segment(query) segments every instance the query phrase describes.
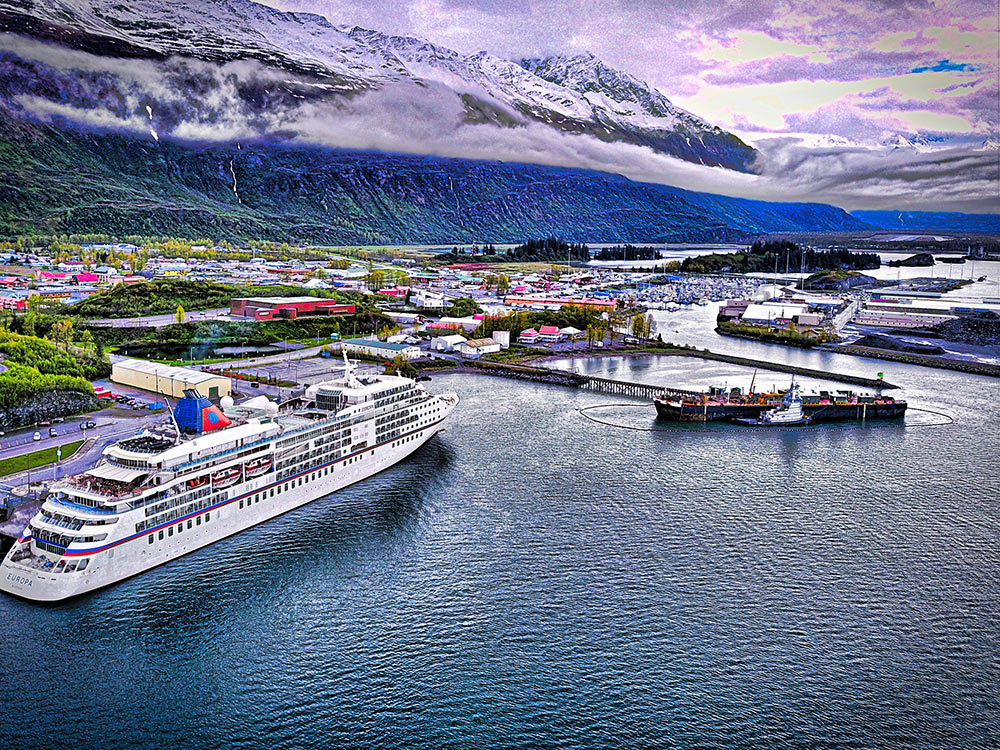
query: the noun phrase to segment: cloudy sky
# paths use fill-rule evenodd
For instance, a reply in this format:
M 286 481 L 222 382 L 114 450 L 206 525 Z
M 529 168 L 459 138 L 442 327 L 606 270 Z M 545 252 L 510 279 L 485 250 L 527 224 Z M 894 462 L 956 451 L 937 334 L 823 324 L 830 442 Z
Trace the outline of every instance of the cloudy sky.
M 445 67 L 371 86 L 358 96 L 321 98 L 310 81 L 296 83 L 286 68 L 272 68 L 241 52 L 263 41 L 277 58 L 329 60 L 333 70 L 357 70 L 337 55 L 354 44 L 351 36 L 312 19 L 277 17 L 250 4 L 221 0 L 154 0 L 73 2 L 57 8 L 43 0 L 0 0 L 0 6 L 38 6 L 38 16 L 62 24 L 74 13 L 80 26 L 168 47 L 169 59 L 126 60 L 55 46 L 50 41 L 0 33 L 0 47 L 14 56 L 0 59 L 0 78 L 22 83 L 12 96 L 35 117 L 76 119 L 100 127 L 121 127 L 159 137 L 237 142 L 271 134 L 327 146 L 584 167 L 697 190 L 769 200 L 829 202 L 841 207 L 1000 213 L 1000 0 L 262 0 L 278 9 L 319 13 L 337 25 L 417 37 L 468 55 L 483 51 L 510 60 L 587 52 L 657 88 L 679 106 L 743 138 L 758 150 L 751 174 L 685 161 L 644 145 L 577 135 L 522 117 L 517 128 L 468 123 L 459 93 L 490 99 L 483 86 L 458 79 Z M 228 44 L 238 51 L 236 59 L 217 65 L 209 51 Z M 288 89 L 290 95 L 256 106 L 246 91 L 268 93 Z M 378 56 L 364 75 L 396 70 Z
M 712 0 L 628 0 L 605 2 L 590 0 L 266 0 L 277 8 L 318 12 L 339 24 L 355 24 L 388 32 L 418 36 L 469 54 L 482 49 L 509 58 L 588 52 L 655 85 L 677 104 L 755 143 L 768 138 L 795 137 L 808 146 L 846 145 L 878 146 L 900 135 L 920 134 L 937 146 L 979 146 L 997 133 L 1000 116 L 998 0 Z

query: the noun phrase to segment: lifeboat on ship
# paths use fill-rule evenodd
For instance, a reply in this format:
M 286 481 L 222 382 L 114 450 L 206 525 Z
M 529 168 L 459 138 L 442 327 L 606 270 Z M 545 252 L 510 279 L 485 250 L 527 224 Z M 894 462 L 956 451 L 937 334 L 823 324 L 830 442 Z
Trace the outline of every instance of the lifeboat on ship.
M 262 457 L 249 461 L 245 466 L 245 470 L 247 478 L 259 476 L 267 472 L 272 467 L 272 459 L 269 457 Z
M 218 489 L 230 486 L 236 483 L 240 478 L 242 473 L 239 466 L 222 470 L 212 475 L 213 486 Z
M 208 475 L 203 476 L 197 477 L 187 480 L 187 487 L 193 489 L 204 485 L 210 480 Z

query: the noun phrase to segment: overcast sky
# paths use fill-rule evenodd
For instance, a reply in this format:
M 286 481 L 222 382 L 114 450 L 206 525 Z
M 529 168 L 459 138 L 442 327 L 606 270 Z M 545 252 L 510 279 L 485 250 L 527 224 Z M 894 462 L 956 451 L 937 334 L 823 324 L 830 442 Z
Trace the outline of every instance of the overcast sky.
M 755 143 L 767 137 L 798 135 L 806 145 L 827 144 L 831 135 L 857 144 L 876 145 L 896 135 L 920 133 L 956 144 L 979 146 L 999 129 L 1000 113 L 998 0 L 688 0 L 632 0 L 601 2 L 582 0 L 266 0 L 277 8 L 318 12 L 338 24 L 358 25 L 397 34 L 410 34 L 468 53 L 484 50 L 510 58 L 588 52 L 653 84 L 680 106 Z

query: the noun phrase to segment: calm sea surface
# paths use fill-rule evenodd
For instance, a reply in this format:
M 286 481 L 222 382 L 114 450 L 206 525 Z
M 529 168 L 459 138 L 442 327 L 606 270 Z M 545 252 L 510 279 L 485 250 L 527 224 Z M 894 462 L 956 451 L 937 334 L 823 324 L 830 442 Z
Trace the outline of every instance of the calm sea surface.
M 361 747 L 996 748 L 1000 743 L 1000 502 L 998 381 L 840 356 L 797 352 L 783 356 L 867 375 L 883 370 L 913 406 L 948 413 L 955 423 L 915 410 L 903 426 L 851 428 L 837 426 L 776 433 L 686 428 L 656 422 L 651 406 L 616 406 L 587 412 L 631 430 L 587 420 L 578 408 L 619 401 L 609 396 L 473 376 L 438 376 L 430 385 L 435 391 L 457 390 L 464 399 L 446 431 L 403 463 L 374 478 L 119 585 L 63 605 L 44 607 L 0 597 L 0 664 L 6 685 L 0 700 L 0 747 L 357 748 Z M 643 382 L 736 384 L 752 372 L 673 357 L 561 363 Z M 749 342 L 729 342 L 744 354 L 785 352 Z M 676 330 L 694 330 L 696 319 L 676 318 Z

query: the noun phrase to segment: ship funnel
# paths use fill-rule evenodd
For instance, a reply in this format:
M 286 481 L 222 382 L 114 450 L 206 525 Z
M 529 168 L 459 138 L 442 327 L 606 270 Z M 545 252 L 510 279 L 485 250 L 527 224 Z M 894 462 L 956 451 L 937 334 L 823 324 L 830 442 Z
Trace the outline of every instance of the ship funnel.
M 223 414 L 219 407 L 213 405 L 207 397 L 203 396 L 193 389 L 186 389 L 183 398 L 179 399 L 174 412 L 175 420 L 179 429 L 183 432 L 189 434 L 195 434 L 223 428 L 232 424 L 231 420 Z

